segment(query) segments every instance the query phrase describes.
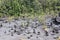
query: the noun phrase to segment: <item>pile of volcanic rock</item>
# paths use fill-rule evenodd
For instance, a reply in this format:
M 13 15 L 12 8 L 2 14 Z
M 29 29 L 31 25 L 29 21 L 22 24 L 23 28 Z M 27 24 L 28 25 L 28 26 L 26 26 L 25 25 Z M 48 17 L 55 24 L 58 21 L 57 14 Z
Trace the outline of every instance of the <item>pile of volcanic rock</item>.
M 13 19 L 12 21 L 8 21 L 7 19 L 0 19 L 0 40 L 9 40 L 10 39 L 10 40 L 56 40 L 60 36 L 60 28 L 59 29 L 60 21 L 59 21 L 59 18 L 53 18 L 53 19 L 51 18 L 50 19 L 47 19 L 46 24 L 47 25 L 47 30 L 46 30 L 43 28 L 43 25 L 41 24 L 41 22 L 38 21 L 38 19 L 36 18 L 35 19 L 28 19 L 28 18 L 18 18 L 18 19 Z M 14 39 L 10 38 L 13 37 Z M 17 38 L 17 36 L 19 37 Z M 58 19 L 58 20 L 57 20 Z M 6 37 L 5 36 L 6 36 Z M 10 36 L 10 37 L 9 37 Z M 5 38 L 4 38 L 5 37 Z M 15 38 L 14 37 L 15 37 Z M 23 38 L 22 38 L 23 37 Z
M 45 35 L 44 31 L 43 31 L 41 23 L 39 22 L 37 18 L 36 18 L 32 20 L 33 19 L 23 18 L 14 19 L 11 21 L 6 20 L 8 19 L 2 18 L 4 19 L 0 19 L 0 40 L 7 40 L 7 38 L 6 39 L 3 37 L 7 36 L 9 39 L 10 37 L 8 36 L 14 37 L 15 36 L 16 38 L 19 34 L 20 37 L 21 35 L 26 36 L 26 40 L 30 40 L 28 39 L 33 40 L 38 40 L 42 39 L 38 36 L 42 35 L 41 36 Z M 15 39 L 18 40 L 18 39 L 19 38 Z M 11 39 L 12 39 L 13 38 L 11 38 Z
M 58 14 L 58 16 L 55 17 L 55 18 L 49 18 L 46 20 L 46 25 L 47 25 L 47 27 L 49 29 L 49 31 L 47 31 L 49 34 L 52 35 L 53 38 L 55 36 L 55 39 L 57 39 L 58 37 L 60 37 L 60 13 Z M 49 32 L 50 31 L 50 32 Z M 60 40 L 60 39 L 59 40 Z

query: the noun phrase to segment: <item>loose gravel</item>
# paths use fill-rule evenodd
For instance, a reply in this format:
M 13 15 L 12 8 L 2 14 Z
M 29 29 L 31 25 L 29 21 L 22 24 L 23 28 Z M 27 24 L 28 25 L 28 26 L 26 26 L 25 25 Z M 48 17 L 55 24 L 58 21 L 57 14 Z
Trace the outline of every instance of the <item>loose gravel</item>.
M 8 19 L 0 19 L 0 40 L 57 40 L 57 39 L 60 35 L 60 30 L 56 30 L 60 27 L 54 27 L 58 25 L 53 25 L 55 24 L 51 25 L 52 21 L 51 18 L 50 20 L 49 18 L 47 22 L 46 20 L 47 30 L 44 29 L 42 24 L 40 24 L 42 23 L 37 20 L 39 19 L 26 19 L 28 18 L 24 19 L 18 18 L 19 19 L 14 19 L 11 21 L 6 20 Z

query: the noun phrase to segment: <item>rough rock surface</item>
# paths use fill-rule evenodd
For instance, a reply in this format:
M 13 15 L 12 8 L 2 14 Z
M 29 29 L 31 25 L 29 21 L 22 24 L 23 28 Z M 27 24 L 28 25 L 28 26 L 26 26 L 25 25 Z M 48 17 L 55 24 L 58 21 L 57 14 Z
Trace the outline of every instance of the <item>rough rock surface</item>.
M 47 25 L 48 27 L 47 27 L 47 31 L 45 29 L 44 30 L 42 24 L 37 19 L 34 19 L 32 20 L 32 19 L 20 19 L 20 18 L 19 19 L 13 19 L 12 21 L 8 21 L 9 20 L 3 19 L 3 20 L 0 20 L 0 40 L 56 40 L 57 37 L 60 36 L 60 29 L 58 33 L 56 29 L 54 29 L 55 27 L 51 27 L 51 20 L 48 20 L 46 23 L 47 23 Z M 48 23 L 50 23 L 48 24 Z M 57 27 L 58 28 L 58 27 Z M 54 30 L 53 30 L 54 29 Z

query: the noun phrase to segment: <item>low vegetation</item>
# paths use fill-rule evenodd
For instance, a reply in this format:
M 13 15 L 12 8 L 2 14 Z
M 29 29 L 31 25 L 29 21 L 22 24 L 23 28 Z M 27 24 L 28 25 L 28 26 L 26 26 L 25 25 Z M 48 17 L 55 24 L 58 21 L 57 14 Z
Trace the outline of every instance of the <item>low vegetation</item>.
M 9 17 L 12 16 L 17 17 L 21 16 L 19 17 L 24 16 L 26 16 L 34 18 L 36 15 L 38 18 L 46 16 L 46 14 L 49 14 L 50 16 L 50 14 L 55 16 L 60 10 L 60 0 L 0 0 L 0 17 L 7 17 L 5 16 Z

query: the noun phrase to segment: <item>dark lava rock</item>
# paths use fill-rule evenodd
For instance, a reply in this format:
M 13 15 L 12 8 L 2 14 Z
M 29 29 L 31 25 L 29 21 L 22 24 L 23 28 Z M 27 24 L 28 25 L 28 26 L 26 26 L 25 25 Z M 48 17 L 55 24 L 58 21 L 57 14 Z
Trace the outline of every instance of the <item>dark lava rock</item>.
M 26 37 L 29 39 L 30 39 L 30 37 Z
M 4 25 L 0 24 L 0 28 L 1 27 Z
M 57 31 L 59 30 L 54 28 L 52 32 L 55 33 L 60 33 Z
M 18 35 L 22 34 L 18 31 L 17 34 Z
M 36 34 L 35 29 L 33 29 L 33 33 Z
M 37 35 L 40 35 L 40 33 L 39 31 Z
M 52 22 L 56 25 L 59 25 L 60 23 L 60 22 L 57 21 L 56 18 L 53 18 L 54 21 Z
M 47 31 L 45 31 L 46 36 L 48 36 L 49 35 Z
M 17 28 L 16 24 L 15 26 L 14 24 L 14 28 Z
M 53 19 L 53 23 L 56 25 L 60 25 L 60 12 L 59 15 L 54 18 Z
M 31 38 L 33 35 L 30 35 Z

